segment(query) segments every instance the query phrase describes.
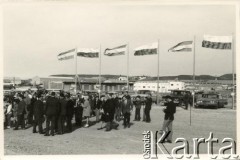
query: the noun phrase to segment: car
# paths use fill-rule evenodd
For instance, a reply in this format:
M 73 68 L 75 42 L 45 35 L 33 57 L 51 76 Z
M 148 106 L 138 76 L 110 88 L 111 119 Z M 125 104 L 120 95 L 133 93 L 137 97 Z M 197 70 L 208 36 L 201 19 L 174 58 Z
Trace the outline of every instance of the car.
M 178 106 L 183 106 L 184 102 L 184 96 L 187 94 L 189 97 L 189 102 L 192 103 L 192 98 L 193 98 L 190 91 L 184 90 L 171 90 L 171 93 L 162 97 L 163 105 L 166 105 L 167 99 L 168 97 L 172 98 L 177 105 Z M 196 97 L 195 98 L 196 100 Z
M 150 94 L 152 99 L 152 102 L 156 104 L 157 104 L 157 93 L 155 91 L 147 90 L 139 90 L 138 89 L 137 94 L 144 94 L 146 95 Z M 160 99 L 160 94 L 158 94 L 158 95 Z
M 224 99 L 221 94 L 213 92 L 209 92 L 211 93 L 207 93 L 201 94 L 203 95 L 199 98 L 198 99 L 195 106 L 197 108 L 202 107 L 206 107 L 204 108 L 208 107 L 216 109 L 223 107 L 228 104 L 227 99 Z

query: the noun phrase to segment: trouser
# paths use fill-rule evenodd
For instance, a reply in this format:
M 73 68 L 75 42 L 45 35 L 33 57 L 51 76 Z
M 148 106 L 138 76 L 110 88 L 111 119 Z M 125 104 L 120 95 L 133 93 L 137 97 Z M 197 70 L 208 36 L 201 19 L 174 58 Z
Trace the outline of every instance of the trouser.
M 142 108 L 136 108 L 135 113 L 135 120 L 139 120 L 138 121 L 141 119 L 140 114 L 140 109 Z
M 185 102 L 185 109 L 188 110 L 188 102 Z
M 25 129 L 25 123 L 24 118 L 24 114 L 20 114 L 22 115 L 17 115 L 17 122 L 15 128 L 18 129 L 18 127 L 21 123 L 21 128 L 24 129 Z
M 27 116 L 27 123 L 31 125 L 33 124 L 33 113 L 31 112 L 29 112 Z
M 50 124 L 51 122 L 51 135 L 54 135 L 55 123 L 55 119 L 56 121 L 55 115 L 49 115 L 47 116 L 46 125 L 46 134 L 49 134 Z
M 100 113 L 99 109 L 95 109 L 96 121 L 98 122 L 99 121 L 99 117 Z
M 149 109 L 145 109 L 146 121 L 146 122 L 150 122 L 151 121 L 150 114 L 150 110 Z
M 81 126 L 82 124 L 82 119 L 83 109 L 78 107 L 76 108 L 75 109 L 75 121 L 77 126 Z
M 12 115 L 11 114 L 7 114 L 6 116 L 7 120 L 7 126 L 11 127 L 11 119 Z
M 146 121 L 145 108 L 143 110 L 143 121 Z
M 130 113 L 126 112 L 124 115 L 124 126 L 131 124 L 130 123 Z
M 63 134 L 64 132 L 64 126 L 66 119 L 65 115 L 60 115 L 58 118 L 58 133 Z
M 66 117 L 67 121 L 67 128 L 68 132 L 72 132 L 72 117 L 73 116 L 69 115 Z
M 115 115 L 115 119 L 116 121 L 120 121 L 121 111 L 121 110 L 122 109 L 118 108 L 117 107 Z
M 38 125 L 38 129 L 39 133 L 43 133 L 42 123 L 42 119 L 39 117 L 40 118 L 35 118 L 35 120 L 33 122 L 33 132 L 36 132 L 36 128 Z
M 170 131 L 170 133 L 166 139 L 167 140 L 173 141 L 172 140 L 172 136 L 173 132 L 172 129 L 172 124 L 173 120 L 164 120 L 162 128 L 162 131 L 165 131 L 166 133 Z

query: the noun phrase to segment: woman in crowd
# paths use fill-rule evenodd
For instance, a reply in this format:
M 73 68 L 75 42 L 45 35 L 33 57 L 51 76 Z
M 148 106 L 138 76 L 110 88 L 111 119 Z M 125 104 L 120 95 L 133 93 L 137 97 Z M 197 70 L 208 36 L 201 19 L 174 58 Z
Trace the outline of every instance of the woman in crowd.
M 86 123 L 84 127 L 87 127 L 85 128 L 89 127 L 89 119 L 91 112 L 90 114 L 91 110 L 91 107 L 89 101 L 89 97 L 84 97 L 83 110 L 83 117 L 87 118 L 86 119 Z

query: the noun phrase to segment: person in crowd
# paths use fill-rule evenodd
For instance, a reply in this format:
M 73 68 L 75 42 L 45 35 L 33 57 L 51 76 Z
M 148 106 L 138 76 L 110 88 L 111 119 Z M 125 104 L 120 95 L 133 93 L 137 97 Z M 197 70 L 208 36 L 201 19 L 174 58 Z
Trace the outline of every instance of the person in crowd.
M 17 123 L 17 118 L 18 106 L 19 100 L 18 99 L 14 99 L 13 104 L 13 123 L 15 127 Z
M 55 118 L 57 114 L 57 111 L 59 106 L 59 102 L 57 98 L 55 96 L 55 92 L 52 92 L 50 97 L 47 98 L 46 103 L 45 114 L 46 112 L 46 131 L 45 136 L 49 136 L 49 135 L 50 123 L 51 125 L 51 133 L 50 133 L 53 137 L 54 136 L 55 122 Z
M 90 97 L 88 99 L 90 106 L 90 117 L 95 116 L 95 105 L 96 105 L 95 101 L 95 97 L 96 96 L 92 95 L 87 96 Z
M 189 100 L 190 102 L 190 97 L 188 93 L 184 93 L 183 102 L 184 100 L 185 109 L 188 110 Z
M 24 118 L 26 121 L 27 127 L 28 127 L 32 126 L 33 112 L 32 106 L 33 107 L 31 104 L 31 100 L 32 96 L 29 92 L 30 91 L 27 91 L 23 93 L 24 97 L 25 97 L 24 100 L 26 104 L 26 113 Z
M 66 106 L 67 102 L 65 98 L 64 93 L 60 93 L 59 106 L 60 104 L 59 109 L 58 124 L 58 134 L 64 134 L 64 126 L 66 119 Z
M 6 114 L 4 115 L 6 115 L 7 129 L 10 129 L 11 127 L 11 122 L 12 112 L 13 114 L 12 109 L 12 104 L 10 100 L 10 98 L 6 103 L 7 108 L 6 106 L 7 110 L 6 108 Z
M 123 96 L 122 106 L 123 110 L 124 119 L 124 123 L 123 124 L 125 129 L 126 127 L 130 128 L 130 118 L 131 112 L 133 108 L 132 101 L 131 103 L 131 98 L 128 94 L 127 96 Z
M 141 119 L 140 113 L 142 104 L 140 97 L 141 96 L 137 96 L 136 99 L 135 104 L 134 102 L 135 108 L 135 119 L 134 120 L 136 121 L 140 121 Z
M 117 95 L 116 100 L 117 100 L 117 104 L 115 108 L 115 120 L 119 122 L 120 122 L 121 118 L 121 117 L 122 112 L 121 114 L 122 110 L 121 106 L 122 108 L 121 101 L 121 97 L 120 99 Z
M 44 118 L 44 105 L 43 103 L 41 94 L 39 94 L 38 93 L 37 98 L 33 105 L 33 114 L 34 118 L 33 125 L 33 133 L 37 133 L 36 129 L 38 125 L 38 130 L 39 134 L 43 134 L 43 129 L 42 125 Z
M 67 129 L 70 134 L 72 131 L 72 121 L 74 113 L 74 105 L 75 105 L 73 100 L 71 99 L 70 94 L 69 92 L 66 97 L 66 102 L 67 100 L 66 107 L 66 113 L 67 125 Z
M 83 106 L 83 117 L 87 118 L 86 119 L 86 123 L 84 127 L 86 128 L 89 127 L 89 119 L 91 112 L 90 114 L 91 110 L 91 107 L 89 101 L 89 97 L 87 96 L 84 97 L 84 102 L 82 106 Z
M 150 113 L 151 108 L 152 104 L 152 99 L 150 94 L 148 94 L 147 98 L 146 96 L 145 108 L 146 122 L 149 123 L 151 122 Z
M 25 125 L 24 116 L 26 113 L 26 109 L 27 105 L 25 101 L 24 100 L 24 96 L 22 95 L 20 95 L 19 98 L 20 101 L 18 105 L 17 114 L 17 122 L 15 126 L 14 130 L 18 130 L 19 125 L 21 124 L 21 129 L 25 129 Z
M 105 110 L 105 112 L 106 118 L 105 116 L 106 127 L 106 131 L 110 131 L 111 129 L 111 122 L 113 121 L 114 115 L 114 111 L 113 113 L 114 107 L 113 100 L 111 95 L 110 94 L 106 94 L 106 101 L 104 105 L 106 106 L 104 106 Z
M 169 142 L 167 143 L 172 143 L 172 137 L 173 133 L 172 128 L 172 124 L 174 119 L 174 115 L 176 112 L 176 106 L 178 106 L 174 102 L 172 98 L 172 97 L 168 96 L 170 97 L 167 97 L 167 101 L 166 108 L 163 109 L 164 114 L 165 113 L 163 125 L 161 131 L 160 129 L 160 134 L 163 134 L 164 131 L 166 135 L 167 134 L 169 135 L 166 137 L 166 142 Z M 165 142 L 165 141 L 160 142 L 163 143 Z
M 104 126 L 102 125 L 108 121 L 108 116 L 107 115 L 105 101 L 106 103 L 106 97 L 105 96 L 101 96 L 101 105 L 100 109 L 101 121 L 101 127 L 97 129 L 100 130 L 106 127 L 107 126 Z
M 97 96 L 95 101 L 96 105 L 95 103 L 95 108 L 96 122 L 98 123 L 100 119 L 99 116 L 100 118 L 100 110 L 102 103 L 100 98 L 99 100 L 99 96 Z
M 82 122 L 83 108 L 82 104 L 84 103 L 84 98 L 83 100 L 82 95 L 77 95 L 76 103 L 75 108 L 75 116 L 76 126 L 80 127 L 82 126 Z

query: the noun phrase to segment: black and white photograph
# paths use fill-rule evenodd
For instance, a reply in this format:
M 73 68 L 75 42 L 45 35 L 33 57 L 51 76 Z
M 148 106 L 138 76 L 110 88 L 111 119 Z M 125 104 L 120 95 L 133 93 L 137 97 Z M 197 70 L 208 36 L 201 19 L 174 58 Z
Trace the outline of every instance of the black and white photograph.
M 65 0 L 57 1 L 10 1 L 3 2 L 1 9 L 2 55 L 2 106 L 1 131 L 2 147 L 1 158 L 6 159 L 18 156 L 53 156 L 77 156 L 81 159 L 89 159 L 88 155 L 94 159 L 113 159 L 118 157 L 140 159 L 240 159 L 237 137 L 240 136 L 237 131 L 238 93 L 237 86 L 239 78 L 238 74 L 239 42 L 239 2 L 235 0 L 229 1 L 225 0 L 191 1 L 121 0 L 112 1 L 108 0 L 72 1 Z

